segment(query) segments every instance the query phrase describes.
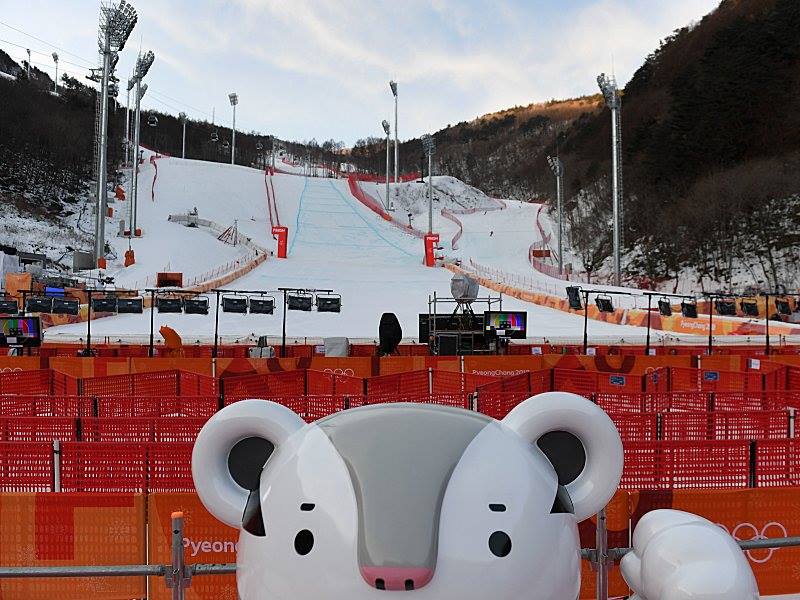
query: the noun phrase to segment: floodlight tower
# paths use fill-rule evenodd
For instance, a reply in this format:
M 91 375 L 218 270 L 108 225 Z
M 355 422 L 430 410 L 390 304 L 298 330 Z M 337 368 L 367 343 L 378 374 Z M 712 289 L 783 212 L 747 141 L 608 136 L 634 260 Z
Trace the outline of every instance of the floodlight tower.
M 613 245 L 615 285 L 621 286 L 621 257 L 620 253 L 621 237 L 621 202 L 622 188 L 621 165 L 621 119 L 621 97 L 616 80 L 603 73 L 596 79 L 612 115 L 612 190 L 613 212 Z
M 386 135 L 386 206 L 388 209 L 390 202 L 390 174 L 391 170 L 390 163 L 390 140 L 391 130 L 389 122 L 386 120 L 382 120 L 382 125 Z
M 112 59 L 115 66 L 118 54 L 123 48 L 137 22 L 137 12 L 126 0 L 122 0 L 118 3 L 105 0 L 101 5 L 100 11 L 98 43 L 102 62 L 102 73 L 100 77 L 100 97 L 97 147 L 97 208 L 95 238 L 95 263 L 104 258 L 105 248 L 105 218 L 107 211 L 107 148 L 109 84 L 113 77 Z
M 57 53 L 53 51 L 52 55 L 55 65 L 54 94 L 58 94 L 57 86 L 58 76 L 58 65 L 59 57 Z
M 435 141 L 432 135 L 426 134 L 422 136 L 423 149 L 428 158 L 428 200 L 429 208 L 428 213 L 429 219 L 428 234 L 433 233 L 433 211 L 432 206 L 433 198 L 432 175 L 432 157 L 435 152 Z
M 135 77 L 131 77 L 127 83 L 126 108 L 126 118 L 125 141 L 125 166 L 131 164 L 131 149 L 130 132 L 131 134 L 130 125 L 130 94 L 132 90 L 136 85 L 136 81 Z
M 558 226 L 557 236 L 558 252 L 558 264 L 559 274 L 563 273 L 563 188 L 564 168 L 563 163 L 558 157 L 548 156 L 547 161 L 556 178 L 557 190 L 556 188 L 557 196 Z
M 185 159 L 186 134 L 186 122 L 187 116 L 185 112 L 180 112 L 179 117 L 182 122 L 182 158 Z
M 229 100 L 233 110 L 232 136 L 231 147 L 231 164 L 234 165 L 235 153 L 235 145 L 236 123 L 236 107 L 238 103 L 238 95 L 235 93 L 229 93 Z
M 133 159 L 131 198 L 129 205 L 131 213 L 130 218 L 130 234 L 132 238 L 136 235 L 138 210 L 138 171 L 140 139 L 141 113 L 141 101 L 147 90 L 147 84 L 142 84 L 142 80 L 146 76 L 154 61 L 155 57 L 153 51 L 149 51 L 143 55 L 140 55 L 137 61 L 135 73 L 136 87 L 135 99 L 136 99 L 135 113 Z
M 394 129 L 395 139 L 394 150 L 394 181 L 396 185 L 399 181 L 399 152 L 398 129 L 398 84 L 392 80 L 389 83 L 394 99 L 394 114 L 395 118 Z

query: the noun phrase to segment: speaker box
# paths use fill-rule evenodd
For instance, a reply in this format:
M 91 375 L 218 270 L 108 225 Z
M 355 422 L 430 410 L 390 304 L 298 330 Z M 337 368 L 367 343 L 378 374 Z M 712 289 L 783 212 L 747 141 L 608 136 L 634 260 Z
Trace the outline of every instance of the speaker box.
M 436 339 L 439 356 L 457 356 L 459 348 L 460 335 L 455 333 L 443 333 L 436 335 Z

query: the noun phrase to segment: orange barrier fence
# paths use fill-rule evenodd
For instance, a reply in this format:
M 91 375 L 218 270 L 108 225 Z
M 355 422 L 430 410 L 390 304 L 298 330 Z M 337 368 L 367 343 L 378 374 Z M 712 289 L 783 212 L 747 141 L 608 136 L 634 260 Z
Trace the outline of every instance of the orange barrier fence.
M 170 516 L 173 511 L 183 511 L 185 519 L 184 551 L 186 563 L 235 563 L 238 531 L 222 524 L 208 513 L 194 493 L 112 494 L 0 494 L 0 566 L 47 566 L 133 564 L 166 564 L 170 562 Z M 646 512 L 661 508 L 672 508 L 697 513 L 724 528 L 738 540 L 795 536 L 800 535 L 800 487 L 772 490 L 633 492 L 619 491 L 607 508 L 609 547 L 629 547 L 631 531 Z M 126 600 L 132 598 L 169 599 L 171 595 L 160 578 L 150 578 L 148 596 L 143 577 L 108 578 L 42 579 L 0 579 L 0 598 L 24 598 L 28 600 L 49 600 L 54 597 L 64 600 Z M 800 547 L 765 550 L 753 550 L 746 553 L 763 595 L 800 594 L 800 578 L 793 575 L 800 560 Z M 236 599 L 235 576 L 196 577 L 187 591 L 187 599 Z M 583 561 L 581 598 L 594 599 L 594 575 L 588 562 Z M 594 547 L 596 523 L 591 519 L 579 524 L 581 547 Z M 625 596 L 629 592 L 616 565 L 610 572 L 610 596 Z
M 142 564 L 146 561 L 145 542 L 145 496 L 137 494 L 71 494 L 31 493 L 27 494 L 0 494 L 0 563 L 4 566 L 45 566 Z M 52 579 L 0 579 L 0 598 L 34 600 L 86 600 L 119 600 L 146 597 L 145 579 L 141 577 L 116 577 L 108 578 Z

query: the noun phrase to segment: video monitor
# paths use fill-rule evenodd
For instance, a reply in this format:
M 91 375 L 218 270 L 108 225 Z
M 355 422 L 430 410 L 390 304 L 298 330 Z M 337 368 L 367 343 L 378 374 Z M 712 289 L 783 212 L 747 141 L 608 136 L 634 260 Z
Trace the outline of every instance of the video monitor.
M 41 327 L 39 317 L 0 317 L 0 347 L 37 347 L 41 345 Z
M 486 311 L 484 314 L 484 328 L 486 332 L 493 333 L 500 337 L 505 337 L 513 339 L 525 339 L 527 336 L 527 312 L 498 311 Z

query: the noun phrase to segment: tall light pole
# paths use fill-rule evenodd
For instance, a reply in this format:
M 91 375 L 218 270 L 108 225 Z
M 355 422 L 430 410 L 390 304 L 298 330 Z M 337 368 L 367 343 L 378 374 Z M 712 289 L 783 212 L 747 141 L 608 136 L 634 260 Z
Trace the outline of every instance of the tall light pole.
M 109 84 L 113 76 L 112 60 L 116 65 L 117 53 L 121 51 L 137 22 L 137 14 L 134 8 L 124 0 L 117 3 L 105 1 L 101 4 L 100 12 L 98 42 L 102 61 L 101 85 L 99 101 L 97 152 L 97 206 L 94 256 L 96 264 L 101 265 L 100 260 L 104 262 L 105 246 L 105 221 L 107 210 L 107 145 Z
M 426 134 L 422 136 L 422 142 L 424 150 L 428 158 L 428 210 L 429 221 L 428 230 L 428 234 L 433 233 L 433 212 L 432 205 L 433 201 L 432 172 L 432 157 L 435 151 L 435 140 L 431 135 Z
M 391 130 L 389 122 L 386 120 L 382 120 L 382 125 L 386 135 L 386 203 L 385 207 L 388 209 L 390 202 L 390 174 L 391 170 L 390 163 L 390 140 Z
M 596 79 L 607 104 L 611 111 L 612 121 L 612 190 L 613 212 L 613 241 L 614 279 L 617 286 L 621 286 L 621 218 L 621 189 L 622 183 L 620 150 L 621 152 L 621 128 L 620 124 L 621 110 L 621 98 L 616 80 L 608 77 L 603 73 Z
M 55 65 L 54 93 L 57 95 L 58 93 L 57 85 L 58 77 L 58 63 L 59 57 L 57 53 L 53 51 L 52 55 Z
M 135 71 L 136 89 L 135 97 L 136 101 L 134 124 L 134 138 L 133 153 L 131 199 L 129 204 L 130 212 L 130 236 L 135 238 L 138 218 L 138 171 L 140 138 L 141 116 L 141 100 L 144 96 L 147 90 L 147 84 L 142 84 L 142 80 L 146 75 L 154 62 L 155 56 L 152 50 L 138 57 Z
M 125 141 L 125 164 L 127 165 L 131 164 L 131 150 L 130 131 L 131 133 L 130 124 L 130 95 L 132 90 L 136 85 L 136 81 L 135 77 L 131 77 L 127 83 L 126 106 L 126 118 Z
M 394 181 L 396 185 L 399 181 L 399 152 L 398 129 L 398 84 L 392 80 L 389 83 L 394 99 L 394 114 L 395 118 L 394 129 L 395 139 L 394 150 Z
M 556 178 L 557 190 L 558 232 L 557 230 L 558 258 L 558 269 L 560 274 L 563 273 L 563 186 L 564 168 L 563 163 L 558 157 L 548 156 L 547 161 Z
M 229 96 L 230 103 L 233 109 L 232 137 L 231 146 L 231 165 L 236 164 L 234 163 L 235 157 L 235 146 L 236 124 L 236 107 L 238 103 L 238 95 L 235 93 L 230 93 Z
M 186 120 L 187 116 L 185 112 L 180 112 L 179 117 L 182 122 L 183 127 L 182 128 L 182 158 L 185 159 L 186 137 Z

